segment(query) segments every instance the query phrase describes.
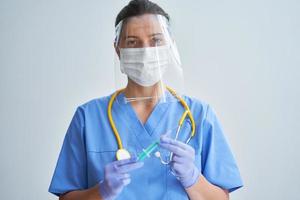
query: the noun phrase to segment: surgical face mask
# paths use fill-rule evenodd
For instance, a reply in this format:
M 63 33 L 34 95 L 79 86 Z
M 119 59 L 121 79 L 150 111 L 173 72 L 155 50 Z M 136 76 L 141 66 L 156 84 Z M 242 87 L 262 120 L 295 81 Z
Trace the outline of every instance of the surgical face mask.
M 167 46 L 163 46 L 140 48 L 120 48 L 120 64 L 121 72 L 127 75 L 131 80 L 140 85 L 146 87 L 151 86 L 161 80 L 164 73 L 170 62 L 170 49 L 169 45 L 165 45 Z

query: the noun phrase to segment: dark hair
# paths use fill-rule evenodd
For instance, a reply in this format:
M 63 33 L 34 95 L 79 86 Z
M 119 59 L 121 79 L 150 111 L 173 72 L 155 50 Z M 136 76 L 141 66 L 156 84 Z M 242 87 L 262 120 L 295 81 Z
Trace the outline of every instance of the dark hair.
M 148 0 L 131 0 L 128 4 L 128 5 L 123 8 L 116 17 L 115 26 L 117 26 L 120 21 L 129 17 L 142 15 L 145 14 L 159 14 L 165 16 L 169 22 L 170 18 L 169 15 L 159 6 L 156 4 Z

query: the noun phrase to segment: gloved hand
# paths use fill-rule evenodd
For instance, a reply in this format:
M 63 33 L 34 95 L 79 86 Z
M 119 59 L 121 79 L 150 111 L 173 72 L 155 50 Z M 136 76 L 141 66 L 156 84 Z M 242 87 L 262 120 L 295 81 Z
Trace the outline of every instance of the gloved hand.
M 129 159 L 116 161 L 110 163 L 105 166 L 104 173 L 104 180 L 100 181 L 99 184 L 99 191 L 101 195 L 103 200 L 112 200 L 116 198 L 126 185 L 128 185 L 131 181 L 129 172 L 130 172 L 139 168 L 143 166 L 143 162 L 137 162 L 137 159 L 138 158 L 134 157 Z
M 196 183 L 200 175 L 200 173 L 198 169 L 195 165 L 194 163 L 195 159 L 195 152 L 194 148 L 189 145 L 179 141 L 175 140 L 172 139 L 164 135 L 162 135 L 160 139 L 160 146 L 165 149 L 171 152 L 173 152 L 173 156 L 172 158 L 171 165 L 172 171 L 176 174 L 174 174 L 181 183 L 184 188 L 188 188 Z

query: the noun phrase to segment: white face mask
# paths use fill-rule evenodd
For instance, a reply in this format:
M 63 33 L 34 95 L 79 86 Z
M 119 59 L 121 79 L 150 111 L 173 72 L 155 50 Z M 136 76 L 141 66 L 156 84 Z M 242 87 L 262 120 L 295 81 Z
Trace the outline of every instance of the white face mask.
M 166 46 L 151 47 L 141 48 L 120 48 L 120 62 L 121 72 L 127 75 L 131 80 L 140 85 L 145 87 L 154 85 L 156 83 L 161 80 L 164 73 L 170 62 L 170 48 L 167 44 Z

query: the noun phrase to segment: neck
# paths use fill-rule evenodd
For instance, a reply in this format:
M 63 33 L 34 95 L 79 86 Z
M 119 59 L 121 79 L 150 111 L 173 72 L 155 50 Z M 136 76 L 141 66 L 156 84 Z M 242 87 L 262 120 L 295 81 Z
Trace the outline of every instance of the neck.
M 128 98 L 143 98 L 152 97 L 148 99 L 145 99 L 145 101 L 140 101 L 143 102 L 149 102 L 149 100 L 155 104 L 164 90 L 163 85 L 161 82 L 159 82 L 152 86 L 146 87 L 141 86 L 137 84 L 129 79 L 128 78 L 128 83 L 124 91 L 125 96 Z

